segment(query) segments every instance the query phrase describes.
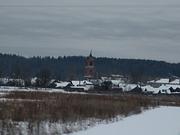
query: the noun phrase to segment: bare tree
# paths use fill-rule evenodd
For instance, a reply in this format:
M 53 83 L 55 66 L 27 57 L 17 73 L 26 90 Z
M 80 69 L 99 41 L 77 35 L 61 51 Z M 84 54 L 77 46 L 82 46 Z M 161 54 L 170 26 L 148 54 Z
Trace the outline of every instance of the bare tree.
M 36 84 L 37 82 L 37 86 L 44 87 L 48 87 L 50 81 L 51 73 L 49 69 L 42 69 L 38 74 L 38 78 Z
M 145 78 L 143 70 L 139 70 L 137 71 L 132 71 L 130 75 L 130 82 L 132 83 L 139 84 L 141 87 L 142 83 L 144 83 L 146 79 Z

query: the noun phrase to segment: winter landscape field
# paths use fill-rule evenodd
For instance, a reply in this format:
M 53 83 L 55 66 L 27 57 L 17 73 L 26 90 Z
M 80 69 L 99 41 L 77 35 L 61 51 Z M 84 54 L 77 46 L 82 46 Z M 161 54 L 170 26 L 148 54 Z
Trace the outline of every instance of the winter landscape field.
M 118 122 L 117 122 L 110 124 L 105 125 L 105 124 L 98 125 L 98 126 L 93 128 L 86 131 L 76 132 L 78 133 L 74 133 L 71 135 L 101 135 L 99 134 L 108 135 L 115 135 L 119 134 L 128 135 L 179 135 L 180 133 L 180 123 L 179 125 L 180 119 L 179 115 L 180 113 L 180 107 L 174 107 L 160 106 L 160 107 L 143 112 L 141 114 L 135 115 L 125 118 L 122 119 Z
M 142 108 L 146 109 L 150 106 L 155 106 L 155 104 L 149 99 L 139 96 L 127 96 L 126 98 L 122 96 L 98 95 L 93 95 L 77 93 L 62 93 L 62 90 L 52 91 L 47 92 L 39 90 L 29 91 L 13 91 L 4 93 L 3 88 L 1 92 L 0 106 L 1 108 L 0 113 L 1 125 L 0 123 L 1 134 L 31 134 L 35 135 L 38 134 L 42 135 L 47 134 L 58 134 L 69 133 L 87 128 L 97 124 L 98 123 L 106 123 L 113 121 L 118 120 L 117 116 L 119 115 L 123 117 L 128 115 L 132 113 L 140 113 L 142 110 Z
M 152 134 L 157 135 L 161 134 L 166 135 L 179 135 L 180 130 L 179 123 L 180 119 L 179 118 L 180 108 L 175 106 L 180 106 L 180 101 L 179 96 L 169 96 L 151 97 L 139 94 L 133 95 L 135 94 L 101 94 L 81 92 L 68 92 L 58 89 L 32 89 L 13 87 L 1 87 L 0 108 L 0 133 L 3 135 L 13 134 L 20 135 L 18 134 L 29 135 L 47 135 L 52 134 L 59 135 L 63 134 L 82 135 L 86 135 L 113 134 L 111 135 L 122 134 L 127 135 L 135 133 L 140 135 L 147 134 Z M 166 105 L 170 105 L 175 107 L 169 107 Z
M 180 43 L 180 0 L 0 0 L 0 135 L 180 135 Z

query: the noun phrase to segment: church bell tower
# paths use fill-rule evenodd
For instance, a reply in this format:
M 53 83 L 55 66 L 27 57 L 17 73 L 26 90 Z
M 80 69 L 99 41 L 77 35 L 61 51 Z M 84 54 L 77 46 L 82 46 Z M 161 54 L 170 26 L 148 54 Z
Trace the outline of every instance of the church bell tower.
M 92 55 L 92 51 L 91 51 L 89 56 L 86 58 L 85 63 L 85 72 L 84 77 L 87 79 L 93 79 L 95 76 L 95 63 L 94 59 Z

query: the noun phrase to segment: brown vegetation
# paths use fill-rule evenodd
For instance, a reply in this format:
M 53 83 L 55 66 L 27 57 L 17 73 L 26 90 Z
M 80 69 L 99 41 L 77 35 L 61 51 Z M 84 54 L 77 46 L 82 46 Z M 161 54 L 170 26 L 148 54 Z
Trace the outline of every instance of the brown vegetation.
M 152 99 L 145 96 L 139 95 L 105 95 L 73 94 L 53 93 L 39 92 L 13 92 L 8 95 L 4 98 L 10 99 L 14 99 L 3 102 L 0 102 L 0 120 L 8 119 L 12 119 L 13 121 L 44 120 L 56 121 L 60 120 L 66 122 L 70 121 L 70 122 L 74 121 L 87 119 L 91 118 L 104 119 L 110 119 L 115 117 L 118 115 L 128 115 L 133 112 L 136 113 L 141 112 L 141 108 L 144 107 L 154 106 L 157 104 Z

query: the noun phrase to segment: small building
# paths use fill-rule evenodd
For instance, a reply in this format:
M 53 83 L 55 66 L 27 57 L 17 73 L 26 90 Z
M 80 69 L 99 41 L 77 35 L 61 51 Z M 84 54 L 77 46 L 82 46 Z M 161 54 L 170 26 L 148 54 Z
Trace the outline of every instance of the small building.
M 64 89 L 71 88 L 69 87 L 73 86 L 72 82 L 56 82 L 58 83 L 54 83 L 56 84 L 56 88 L 60 88 Z
M 94 88 L 94 86 L 92 82 L 85 80 L 81 81 L 77 81 L 75 80 L 70 82 L 72 83 L 71 89 L 81 89 L 86 91 L 90 90 Z

